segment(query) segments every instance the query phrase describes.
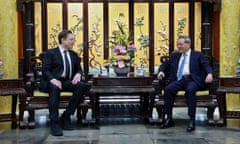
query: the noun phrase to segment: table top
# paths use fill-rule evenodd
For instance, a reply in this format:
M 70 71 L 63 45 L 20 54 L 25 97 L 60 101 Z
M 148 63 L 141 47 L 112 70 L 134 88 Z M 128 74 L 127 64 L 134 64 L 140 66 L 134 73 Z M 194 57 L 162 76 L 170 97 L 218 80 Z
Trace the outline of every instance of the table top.
M 232 75 L 224 75 L 219 77 L 221 78 L 219 79 L 240 79 L 240 76 Z
M 91 78 L 105 79 L 113 78 L 120 79 L 124 79 L 135 78 L 140 79 L 145 78 L 149 78 L 154 77 L 149 75 L 139 76 L 135 75 L 121 76 L 117 76 L 111 75 L 107 76 L 95 75 Z
M 94 86 L 111 86 L 109 87 L 116 86 L 147 86 L 152 85 L 153 79 L 153 77 L 151 76 L 145 76 L 139 77 L 141 76 L 122 77 L 105 77 L 99 76 L 101 77 L 94 77 L 91 79 L 93 87 Z
M 8 89 L 12 88 L 10 89 L 15 88 L 23 88 L 23 79 L 21 78 L 8 77 L 6 78 L 7 77 L 0 79 L 0 89 Z
M 23 78 L 15 77 L 6 77 L 2 76 L 4 77 L 0 78 L 0 81 L 4 81 L 13 80 L 21 80 L 19 81 L 23 80 Z

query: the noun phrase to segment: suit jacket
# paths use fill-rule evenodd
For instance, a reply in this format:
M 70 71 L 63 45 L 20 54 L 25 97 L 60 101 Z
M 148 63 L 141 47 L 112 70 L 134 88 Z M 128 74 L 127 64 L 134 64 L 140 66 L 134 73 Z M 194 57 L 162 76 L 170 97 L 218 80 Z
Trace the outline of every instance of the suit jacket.
M 40 91 L 47 92 L 48 90 L 48 85 L 50 81 L 51 80 L 55 78 L 55 79 L 59 79 L 61 76 L 63 72 L 64 68 L 63 60 L 59 47 L 51 49 L 49 49 L 44 55 L 43 53 L 42 64 L 42 76 L 39 89 Z M 71 58 L 72 74 L 71 73 L 72 77 L 77 73 L 80 73 L 82 76 L 82 70 L 80 64 L 80 59 L 76 53 L 74 51 L 70 50 L 69 49 L 69 54 Z
M 205 87 L 205 83 L 204 81 L 208 73 L 212 73 L 212 69 L 208 63 L 208 61 L 205 57 L 203 53 L 191 50 L 190 61 L 190 70 L 191 78 L 201 87 L 199 88 L 203 88 Z M 181 53 L 177 52 L 172 54 L 171 55 L 169 61 L 166 61 L 168 62 L 162 64 L 159 68 L 159 71 L 163 71 L 164 72 L 169 71 L 169 79 L 170 83 L 176 80 L 177 80 L 177 76 L 178 66 L 181 55 Z

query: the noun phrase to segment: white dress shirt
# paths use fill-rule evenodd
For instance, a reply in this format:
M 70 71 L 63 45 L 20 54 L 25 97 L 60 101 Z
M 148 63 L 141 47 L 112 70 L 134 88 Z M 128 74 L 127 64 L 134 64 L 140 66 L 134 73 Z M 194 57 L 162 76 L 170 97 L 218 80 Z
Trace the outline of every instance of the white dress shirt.
M 183 55 L 186 54 L 186 57 L 183 70 L 183 75 L 190 75 L 190 63 L 191 49 L 188 50 L 188 51 L 182 54 L 179 61 L 178 68 L 180 68 L 180 65 L 183 59 Z M 179 70 L 178 71 L 179 73 Z
M 61 76 L 62 77 L 66 77 L 66 68 L 64 54 L 65 49 L 63 47 L 59 46 L 60 51 L 62 56 L 64 68 L 63 72 Z M 68 49 L 67 51 L 67 57 L 69 62 L 70 68 L 70 76 L 71 78 L 72 71 L 72 67 L 71 63 L 72 65 L 70 55 Z

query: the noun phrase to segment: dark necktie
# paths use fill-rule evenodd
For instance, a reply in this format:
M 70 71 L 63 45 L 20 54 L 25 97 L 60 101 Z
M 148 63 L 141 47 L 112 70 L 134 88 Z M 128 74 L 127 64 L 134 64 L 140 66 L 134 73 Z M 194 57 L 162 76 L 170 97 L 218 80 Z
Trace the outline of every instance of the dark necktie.
M 70 65 L 67 55 L 67 51 L 64 51 L 65 65 L 65 71 L 66 69 L 65 74 L 65 78 L 68 78 L 66 79 L 70 78 Z
M 184 66 L 186 57 L 186 54 L 183 54 L 183 58 L 180 64 L 180 65 L 177 78 L 179 79 L 177 80 L 181 80 L 182 78 Z

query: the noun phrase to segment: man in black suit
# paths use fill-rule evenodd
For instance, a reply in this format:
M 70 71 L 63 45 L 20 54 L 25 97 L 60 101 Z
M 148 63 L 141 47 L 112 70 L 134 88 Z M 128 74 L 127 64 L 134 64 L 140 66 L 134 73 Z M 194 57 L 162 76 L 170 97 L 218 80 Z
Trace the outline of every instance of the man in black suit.
M 187 128 L 187 132 L 191 132 L 191 131 L 195 130 L 195 124 L 196 102 L 196 91 L 204 88 L 206 83 L 210 83 L 213 79 L 212 70 L 208 63 L 207 59 L 205 58 L 203 53 L 195 51 L 190 49 L 191 41 L 188 36 L 180 36 L 177 43 L 178 52 L 172 54 L 167 62 L 161 65 L 159 69 L 158 77 L 161 78 L 165 77 L 165 72 L 170 70 L 169 77 L 169 81 L 170 79 L 169 85 L 166 86 L 164 90 L 164 104 L 163 111 L 164 115 L 163 122 L 160 127 L 162 129 L 168 128 L 174 125 L 174 122 L 172 118 L 172 107 L 174 102 L 174 98 L 178 91 L 183 90 L 185 91 L 185 95 L 187 100 L 188 110 L 188 114 L 190 118 L 190 121 Z M 165 115 L 167 115 L 167 119 L 165 119 Z M 203 75 L 204 72 L 204 77 Z
M 72 32 L 67 30 L 64 30 L 58 34 L 59 47 L 50 49 L 43 55 L 42 66 L 42 77 L 40 85 L 40 91 L 49 92 L 49 112 L 51 124 L 51 134 L 55 136 L 63 136 L 62 128 L 66 130 L 73 130 L 73 125 L 72 127 L 70 116 L 74 114 L 75 110 L 80 102 L 80 97 L 83 96 L 86 86 L 81 80 L 82 72 L 80 65 L 80 59 L 76 53 L 71 50 L 75 42 L 74 36 Z M 62 91 L 69 91 L 73 92 L 73 94 L 66 109 L 59 119 L 59 111 L 58 113 L 60 93 Z

